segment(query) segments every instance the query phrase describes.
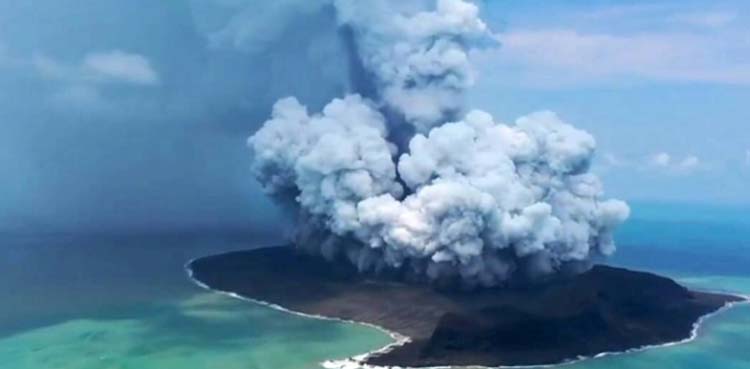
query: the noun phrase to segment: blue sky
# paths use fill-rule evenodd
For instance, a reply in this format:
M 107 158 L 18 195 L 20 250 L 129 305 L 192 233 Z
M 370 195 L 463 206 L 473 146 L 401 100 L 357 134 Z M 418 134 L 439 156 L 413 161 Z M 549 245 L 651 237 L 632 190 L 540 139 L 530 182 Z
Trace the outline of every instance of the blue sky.
M 245 139 L 264 121 L 274 100 L 293 94 L 314 110 L 348 89 L 345 56 L 332 14 L 311 1 L 197 0 L 190 1 L 114 0 L 79 0 L 63 3 L 56 0 L 7 0 L 0 2 L 0 169 L 0 229 L 20 227 L 108 229 L 113 228 L 258 226 L 265 229 L 274 225 L 274 209 L 250 174 Z M 490 0 L 482 3 L 484 17 L 496 34 L 500 47 L 473 53 L 480 77 L 469 95 L 470 107 L 482 108 L 505 122 L 537 110 L 554 110 L 566 121 L 594 133 L 599 145 L 595 170 L 603 176 L 608 195 L 633 200 L 750 204 L 747 186 L 750 181 L 750 3 L 738 1 L 530 1 Z
M 734 1 L 485 1 L 484 6 L 485 18 L 498 34 L 500 48 L 475 54 L 480 68 L 478 84 L 471 94 L 472 105 L 491 111 L 506 122 L 532 110 L 553 110 L 568 122 L 592 132 L 599 143 L 596 171 L 603 176 L 609 194 L 633 200 L 644 200 L 737 203 L 750 203 L 747 187 L 750 182 L 750 3 Z

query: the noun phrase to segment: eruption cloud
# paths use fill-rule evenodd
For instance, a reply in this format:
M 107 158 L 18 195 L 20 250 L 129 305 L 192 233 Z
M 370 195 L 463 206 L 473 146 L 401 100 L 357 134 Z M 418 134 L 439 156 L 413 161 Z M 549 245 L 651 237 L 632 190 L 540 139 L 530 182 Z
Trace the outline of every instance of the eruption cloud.
M 332 100 L 321 112 L 312 114 L 292 96 L 275 103 L 271 118 L 249 140 L 255 174 L 268 193 L 285 202 L 291 202 L 298 215 L 296 245 L 331 259 L 346 258 L 364 272 L 403 271 L 410 277 L 433 281 L 458 279 L 468 286 L 497 286 L 518 278 L 536 278 L 585 269 L 594 258 L 614 253 L 613 230 L 629 216 L 629 207 L 620 200 L 604 200 L 601 181 L 588 171 L 595 149 L 594 137 L 563 122 L 553 112 L 538 112 L 522 117 L 510 125 L 497 122 L 487 113 L 474 109 L 463 115 L 463 92 L 472 85 L 474 77 L 467 53 L 471 47 L 482 47 L 490 34 L 475 5 L 463 0 L 442 0 L 413 7 L 385 0 L 378 1 L 334 0 L 340 26 L 350 29 L 353 51 L 374 90 Z M 407 134 L 405 146 L 394 140 Z
M 381 107 L 396 114 L 419 132 L 426 132 L 434 126 L 443 123 L 446 118 L 459 112 L 462 107 L 462 92 L 473 84 L 474 77 L 466 51 L 467 45 L 488 40 L 488 29 L 478 16 L 478 8 L 474 5 L 463 1 L 447 0 L 437 0 L 434 10 L 413 12 L 409 15 L 406 10 L 398 11 L 396 2 L 376 1 L 364 3 L 358 0 L 336 0 L 335 4 L 340 24 L 351 28 L 354 34 L 359 60 L 372 77 Z

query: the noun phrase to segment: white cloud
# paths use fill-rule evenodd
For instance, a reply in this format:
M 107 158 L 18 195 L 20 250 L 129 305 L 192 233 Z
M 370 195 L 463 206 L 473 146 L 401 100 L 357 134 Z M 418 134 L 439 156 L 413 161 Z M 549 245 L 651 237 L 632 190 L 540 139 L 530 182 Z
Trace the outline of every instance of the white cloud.
M 612 152 L 606 152 L 596 156 L 598 157 L 593 163 L 593 171 L 600 174 L 609 173 L 614 171 L 618 171 L 632 169 L 636 169 L 638 164 L 630 159 L 630 158 L 616 154 Z
M 148 60 L 142 55 L 113 50 L 104 52 L 93 52 L 85 55 L 79 63 L 72 63 L 55 59 L 42 54 L 37 54 L 25 61 L 24 65 L 30 65 L 40 77 L 56 82 L 55 88 L 49 96 L 50 102 L 55 106 L 66 109 L 70 107 L 92 111 L 100 111 L 105 108 L 112 106 L 103 92 L 107 85 L 148 86 L 153 86 L 159 83 L 159 77 Z
M 604 24 L 612 24 L 612 22 L 626 22 L 634 20 L 640 24 L 669 26 L 680 25 L 685 25 L 709 28 L 716 28 L 726 26 L 734 22 L 738 17 L 737 12 L 724 9 L 707 9 L 703 7 L 696 9 L 677 2 L 656 2 L 645 4 L 635 4 L 613 5 L 576 12 L 572 12 L 574 19 L 578 20 L 600 22 Z
M 750 149 L 747 149 L 745 152 L 745 164 L 748 166 L 750 166 Z
M 724 8 L 709 8 L 705 6 L 695 7 L 676 1 L 657 2 L 634 4 L 611 5 L 580 11 L 572 11 L 572 20 L 588 22 L 601 22 L 601 24 L 626 23 L 630 22 L 645 26 L 681 26 L 685 25 L 706 28 L 720 28 L 731 24 L 740 17 L 736 11 Z
M 30 64 L 42 77 L 50 79 L 68 79 L 73 76 L 70 68 L 53 59 L 41 54 L 36 54 L 31 59 Z
M 297 0 L 251 1 L 230 1 L 214 0 L 212 5 L 223 7 L 227 14 L 231 14 L 225 22 L 216 22 L 216 18 L 208 23 L 200 13 L 195 16 L 199 29 L 206 34 L 211 47 L 234 49 L 255 53 L 263 51 L 275 42 L 291 23 L 298 19 L 309 18 L 329 3 L 321 1 Z M 193 0 L 193 6 L 206 6 L 211 1 L 201 0 Z
M 614 19 L 623 19 L 623 17 L 642 17 L 645 15 L 670 9 L 666 4 L 657 4 L 651 3 L 649 4 L 630 4 L 612 5 L 599 8 L 576 12 L 573 15 L 581 19 L 599 21 L 610 21 Z
M 102 81 L 108 81 L 144 85 L 153 85 L 159 82 L 158 75 L 152 67 L 148 59 L 138 54 L 129 53 L 118 50 L 113 51 L 92 53 L 86 55 L 82 64 L 83 71 L 93 78 Z
M 662 152 L 656 154 L 651 157 L 650 162 L 652 165 L 662 167 L 666 167 L 670 166 L 671 162 L 671 157 L 668 153 Z
M 37 54 L 32 57 L 30 63 L 35 70 L 44 78 L 61 80 L 76 84 L 91 84 L 114 83 L 137 85 L 154 85 L 159 83 L 159 77 L 157 73 L 152 67 L 148 59 L 141 55 L 117 50 L 102 52 L 93 52 L 86 55 L 80 63 L 72 64 L 51 58 L 42 54 Z
M 685 158 L 677 164 L 678 168 L 685 170 L 691 170 L 695 168 L 700 165 L 700 161 L 696 156 L 692 155 L 686 157 Z
M 667 1 L 655 3 L 576 7 L 553 10 L 548 14 L 528 18 L 496 36 L 502 47 L 498 49 L 473 54 L 488 75 L 496 75 L 498 83 L 550 88 L 581 85 L 624 84 L 651 82 L 693 82 L 719 84 L 750 85 L 750 44 L 747 37 L 750 27 L 745 15 L 735 6 L 729 7 L 719 4 L 698 6 L 677 1 Z
M 602 156 L 604 165 L 610 167 L 621 167 L 628 166 L 629 162 L 625 159 L 621 158 L 613 153 L 606 153 Z
M 584 32 L 569 28 L 517 30 L 501 34 L 496 37 L 502 45 L 499 49 L 473 54 L 483 66 L 493 65 L 493 69 L 508 68 L 519 72 L 520 81 L 531 85 L 556 87 L 561 85 L 643 80 L 686 82 L 702 82 L 745 85 L 750 84 L 750 64 L 744 62 L 750 55 L 750 44 L 741 42 L 741 34 L 728 34 L 721 38 L 711 35 L 682 32 L 660 32 L 629 34 L 615 34 Z
M 660 152 L 651 156 L 647 161 L 647 167 L 658 168 L 668 173 L 681 173 L 683 174 L 690 173 L 699 168 L 702 164 L 701 160 L 695 155 L 690 154 L 678 160 L 674 158 L 671 154 L 664 152 Z
M 623 170 L 629 170 L 639 172 L 657 172 L 665 174 L 690 174 L 699 169 L 705 169 L 706 165 L 702 162 L 698 156 L 691 154 L 678 158 L 667 152 L 658 152 L 647 157 L 624 157 L 618 156 L 613 153 L 605 153 L 602 157 L 601 163 L 598 165 L 597 169 L 605 172 L 614 170 L 618 171 Z

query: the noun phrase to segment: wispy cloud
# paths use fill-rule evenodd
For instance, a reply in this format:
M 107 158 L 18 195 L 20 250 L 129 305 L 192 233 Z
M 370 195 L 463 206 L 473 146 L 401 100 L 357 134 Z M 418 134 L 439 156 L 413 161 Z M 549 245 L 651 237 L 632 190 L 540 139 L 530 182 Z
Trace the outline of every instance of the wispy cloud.
M 725 11 L 715 11 L 713 12 L 695 12 L 679 13 L 672 16 L 671 19 L 676 22 L 694 26 L 713 28 L 725 27 L 735 21 L 738 17 L 737 13 Z
M 603 160 L 605 165 L 611 167 L 622 167 L 630 165 L 630 163 L 612 153 L 607 153 L 603 155 Z
M 60 108 L 67 109 L 71 107 L 91 111 L 100 111 L 109 107 L 113 106 L 103 92 L 109 85 L 137 87 L 150 87 L 160 84 L 159 75 L 152 66 L 148 59 L 141 55 L 116 50 L 101 52 L 92 52 L 85 55 L 81 61 L 73 63 L 61 61 L 42 54 L 36 54 L 26 63 L 42 78 L 54 81 L 56 86 L 49 97 L 51 103 Z
M 681 174 L 683 175 L 695 173 L 698 169 L 705 169 L 706 166 L 698 156 L 690 154 L 677 158 L 673 155 L 667 152 L 658 152 L 651 155 L 634 157 L 623 157 L 610 153 L 604 154 L 598 168 L 603 171 L 622 170 L 627 170 L 639 172 L 647 172 L 663 174 Z
M 686 173 L 691 172 L 701 165 L 700 159 L 694 155 L 688 155 L 678 161 L 674 159 L 671 154 L 664 152 L 660 152 L 651 156 L 648 162 L 650 166 L 667 170 L 668 171 Z
M 572 18 L 597 22 L 626 19 L 628 17 L 642 17 L 654 14 L 674 11 L 672 5 L 668 3 L 641 3 L 639 4 L 625 4 L 611 5 L 589 9 L 572 11 L 570 15 Z
M 139 54 L 129 53 L 118 50 L 101 52 L 93 52 L 86 55 L 80 63 L 70 64 L 39 54 L 33 56 L 30 63 L 42 77 L 53 79 L 64 80 L 79 83 L 115 83 L 137 85 L 154 85 L 159 83 L 159 76 L 145 57 Z
M 668 155 L 670 154 L 664 152 L 660 152 L 660 153 L 655 154 L 650 158 L 649 163 L 654 166 L 661 167 L 669 167 L 672 163 L 671 155 Z
M 82 66 L 83 71 L 95 79 L 103 81 L 111 81 L 134 84 L 147 85 L 153 85 L 159 82 L 158 75 L 152 67 L 148 59 L 138 54 L 127 53 L 119 50 L 93 53 L 88 54 L 83 61 Z
M 606 22 L 617 21 L 621 22 L 629 18 L 647 22 L 653 24 L 670 25 L 669 23 L 712 28 L 727 26 L 736 20 L 739 16 L 737 12 L 723 9 L 692 9 L 678 2 L 665 2 L 657 3 L 613 5 L 576 12 L 573 12 L 572 17 L 592 22 Z
M 500 77 L 509 83 L 517 83 L 539 87 L 556 87 L 586 84 L 629 84 L 641 82 L 693 82 L 719 84 L 750 85 L 750 44 L 747 37 L 750 32 L 750 23 L 744 21 L 738 12 L 724 9 L 697 9 L 675 1 L 656 4 L 623 5 L 562 12 L 541 23 L 531 23 L 511 28 L 496 36 L 501 45 L 498 49 L 478 52 L 473 55 L 480 65 L 495 70 L 510 70 L 514 72 Z
M 677 168 L 690 171 L 691 170 L 698 167 L 701 163 L 697 156 L 693 156 L 695 155 L 686 156 L 683 160 L 678 163 Z
M 743 61 L 750 56 L 750 44 L 686 33 L 647 33 L 627 35 L 614 35 L 602 33 L 584 33 L 571 29 L 544 29 L 511 31 L 497 36 L 501 44 L 499 49 L 475 55 L 480 62 L 513 67 L 521 72 L 522 79 L 533 84 L 559 85 L 585 83 L 610 82 L 620 79 L 633 79 L 665 81 L 702 82 L 750 85 L 750 63 Z

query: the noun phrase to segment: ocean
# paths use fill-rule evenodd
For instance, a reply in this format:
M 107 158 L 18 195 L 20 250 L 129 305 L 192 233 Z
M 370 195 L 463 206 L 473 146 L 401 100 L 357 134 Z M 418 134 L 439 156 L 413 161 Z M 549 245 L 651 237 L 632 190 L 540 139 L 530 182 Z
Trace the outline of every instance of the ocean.
M 320 368 L 319 363 L 327 359 L 344 358 L 381 347 L 391 342 L 391 338 L 378 330 L 358 325 L 304 318 L 201 289 L 188 280 L 182 266 L 191 258 L 270 243 L 266 238 L 249 241 L 247 237 L 139 235 L 58 236 L 6 236 L 0 241 L 0 369 L 189 369 L 206 368 L 229 369 L 291 369 Z M 693 288 L 750 294 L 750 208 L 723 206 L 635 203 L 631 220 L 617 233 L 619 250 L 608 263 L 666 274 Z M 586 360 L 565 367 L 574 369 L 707 369 L 749 369 L 750 362 L 750 305 L 741 305 L 711 317 L 699 329 L 697 339 L 684 344 Z

